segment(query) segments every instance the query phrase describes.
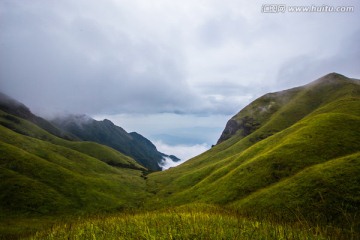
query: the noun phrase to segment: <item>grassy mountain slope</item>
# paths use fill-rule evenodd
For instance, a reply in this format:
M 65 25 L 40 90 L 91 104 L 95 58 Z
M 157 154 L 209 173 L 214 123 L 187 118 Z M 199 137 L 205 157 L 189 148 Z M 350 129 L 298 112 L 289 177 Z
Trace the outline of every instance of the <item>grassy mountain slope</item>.
M 143 136 L 137 133 L 128 133 L 123 129 L 115 125 L 110 120 L 97 121 L 85 115 L 71 115 L 64 117 L 60 117 L 50 122 L 42 118 L 37 116 L 30 111 L 28 107 L 14 99 L 0 92 L 0 111 L 2 111 L 9 114 L 29 121 L 48 132 L 58 137 L 70 140 L 87 141 L 91 141 L 108 146 L 136 160 L 138 163 L 153 171 L 161 170 L 159 163 L 163 162 L 164 157 L 169 157 L 174 161 L 181 160 L 173 156 L 169 156 L 158 151 L 157 152 L 156 146 Z
M 309 220 L 315 222 L 335 223 L 339 225 L 350 227 L 356 227 L 351 225 L 359 222 L 360 218 L 357 214 L 360 210 L 360 184 L 360 166 L 359 162 L 360 156 L 359 152 L 347 156 L 333 159 L 324 163 L 314 165 L 301 171 L 292 177 L 254 193 L 243 199 L 232 204 L 232 208 L 241 209 L 250 214 L 249 209 L 251 209 L 251 214 L 259 216 L 266 219 L 267 216 L 276 216 L 287 221 L 296 218 L 305 221 Z
M 72 142 L 55 137 L 27 121 L 5 113 L 1 113 L 1 123 L 8 121 L 12 122 L 12 126 L 22 130 L 25 135 L 16 132 L 4 126 L 0 126 L 0 169 L 1 175 L 0 190 L 0 205 L 2 217 L 16 215 L 50 214 L 50 215 L 118 209 L 138 206 L 146 194 L 142 173 L 144 169 L 133 160 L 121 154 L 110 148 L 93 143 Z M 123 167 L 114 167 L 110 165 L 117 165 Z
M 122 128 L 114 124 L 110 121 L 106 119 L 102 121 L 97 121 L 85 115 L 69 115 L 71 116 L 61 117 L 52 120 L 52 123 L 61 129 L 74 135 L 83 140 L 96 142 L 113 148 L 135 159 L 139 163 L 149 169 L 156 171 L 161 170 L 160 164 L 163 160 L 163 158 L 168 156 L 158 151 L 153 143 L 141 135 L 134 132 L 128 133 Z
M 351 155 L 354 162 L 354 170 L 348 178 L 356 181 L 359 171 L 360 160 L 352 155 L 360 152 L 360 88 L 359 81 L 349 79 L 339 74 L 330 74 L 310 84 L 283 92 L 268 94 L 256 100 L 237 114 L 232 119 L 242 125 L 252 119 L 253 124 L 241 127 L 230 135 L 227 140 L 220 140 L 218 145 L 204 153 L 175 168 L 162 172 L 150 174 L 148 181 L 149 190 L 157 195 L 148 205 L 179 205 L 191 202 L 203 202 L 230 205 L 240 210 L 254 212 L 255 205 L 251 205 L 252 200 L 245 200 L 257 192 L 265 191 L 272 192 L 270 188 L 285 181 L 296 181 L 296 177 L 300 172 L 309 173 L 309 180 L 312 171 L 306 171 L 313 166 Z M 331 195 L 323 194 L 324 201 L 334 201 L 339 205 L 343 202 L 355 206 L 359 205 L 360 189 L 357 184 L 353 186 L 351 196 L 352 202 L 341 194 L 341 187 L 332 190 L 339 198 L 335 200 L 331 200 Z M 324 210 L 322 199 L 307 198 L 304 194 L 303 205 L 311 203 L 320 206 L 316 211 L 330 218 L 333 214 Z M 310 181 L 306 187 L 308 191 L 317 191 L 319 185 Z M 287 200 L 291 198 L 282 197 L 277 200 L 285 206 Z M 257 209 L 266 209 L 265 205 L 261 206 L 263 197 L 255 202 L 260 205 Z M 345 208 L 344 213 L 349 214 L 354 208 Z M 272 204 L 269 196 L 268 205 Z M 226 135 L 232 131 L 224 131 Z M 337 174 L 332 181 L 336 181 Z
M 70 139 L 78 140 L 75 136 L 68 133 L 64 132 L 57 128 L 49 122 L 42 118 L 33 114 L 25 105 L 19 102 L 0 92 L 0 110 L 1 110 L 10 114 L 27 120 L 33 123 L 43 129 L 56 136 L 67 139 L 72 140 Z
M 230 129 L 226 127 L 218 142 L 220 143 L 236 135 L 238 140 L 252 134 L 251 140 L 253 143 L 269 136 L 290 126 L 318 108 L 326 104 L 338 99 L 349 96 L 359 96 L 359 92 L 358 81 L 349 79 L 342 75 L 334 73 L 325 76 L 307 85 L 279 92 L 267 94 L 257 99 L 240 111 L 240 112 L 230 119 L 227 125 L 237 126 Z
M 133 159 L 118 152 L 111 148 L 95 143 L 91 142 L 69 141 L 55 136 L 27 121 L 4 112 L 0 111 L 0 124 L 18 133 L 35 138 L 46 141 L 51 143 L 72 149 L 96 158 L 113 166 L 129 168 L 141 170 L 145 170 L 145 168 L 140 165 Z

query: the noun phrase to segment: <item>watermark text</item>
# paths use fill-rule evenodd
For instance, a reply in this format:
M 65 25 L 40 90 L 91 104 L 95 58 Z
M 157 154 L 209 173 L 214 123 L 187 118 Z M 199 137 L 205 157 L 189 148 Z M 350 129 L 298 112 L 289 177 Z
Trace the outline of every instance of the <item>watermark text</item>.
M 288 12 L 289 13 L 350 13 L 355 11 L 355 7 L 353 6 L 339 6 L 323 5 L 319 5 L 297 6 L 289 6 L 285 4 L 263 4 L 261 8 L 262 13 L 284 13 Z

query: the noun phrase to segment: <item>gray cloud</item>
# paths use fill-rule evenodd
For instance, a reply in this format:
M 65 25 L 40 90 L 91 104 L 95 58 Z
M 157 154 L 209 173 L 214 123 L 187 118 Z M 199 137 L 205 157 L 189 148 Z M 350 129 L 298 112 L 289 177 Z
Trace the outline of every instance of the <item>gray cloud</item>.
M 63 111 L 92 114 L 143 113 L 153 114 L 167 112 L 187 114 L 234 114 L 252 100 L 267 92 L 302 84 L 329 72 L 337 71 L 354 77 L 359 77 L 359 32 L 353 23 L 358 21 L 360 4 L 342 0 L 341 5 L 356 5 L 355 13 L 271 14 L 261 14 L 261 5 L 268 2 L 253 2 L 233 0 L 185 1 L 178 2 L 163 0 L 152 2 L 141 0 L 105 0 L 100 2 L 93 0 L 74 0 L 55 1 L 35 0 L 30 2 L 25 0 L 2 0 L 0 6 L 0 90 L 28 104 L 35 112 L 48 113 Z M 302 4 L 314 4 L 314 1 L 302 1 Z M 339 2 L 330 0 L 326 3 L 335 5 Z
M 140 38 L 134 39 L 124 30 L 109 26 L 98 20 L 96 15 L 91 19 L 72 12 L 63 12 L 53 11 L 58 5 L 42 6 L 39 2 L 35 2 L 36 7 L 21 1 L 21 6 L 12 6 L 16 9 L 7 11 L 2 16 L 2 24 L 6 29 L 0 39 L 2 56 L 0 57 L 1 87 L 40 111 L 63 110 L 78 112 L 96 113 L 103 112 L 130 111 L 137 112 L 172 111 L 186 107 L 189 99 L 193 97 L 189 88 L 182 75 L 181 56 L 173 46 L 167 46 L 151 39 Z
M 328 56 L 305 55 L 294 57 L 283 64 L 279 70 L 278 75 L 278 80 L 282 87 L 292 87 L 309 82 L 309 80 L 315 79 L 332 71 L 333 72 L 345 73 L 350 77 L 360 77 L 360 68 L 355 66 L 360 66 L 360 48 L 359 44 L 360 40 L 360 29 L 341 41 L 338 47 L 332 55 Z

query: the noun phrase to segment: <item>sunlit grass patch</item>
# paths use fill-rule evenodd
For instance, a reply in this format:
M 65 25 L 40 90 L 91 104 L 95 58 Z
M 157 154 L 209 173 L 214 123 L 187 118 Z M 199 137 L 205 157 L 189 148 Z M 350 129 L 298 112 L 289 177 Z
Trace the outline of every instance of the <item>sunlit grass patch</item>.
M 87 219 L 80 219 L 72 223 L 57 224 L 48 230 L 36 233 L 30 240 L 45 239 L 151 239 L 334 239 L 326 235 L 326 231 L 318 227 L 298 227 L 276 223 L 251 220 L 231 212 L 212 206 L 208 206 L 208 210 L 205 210 L 206 205 L 196 206 L 190 207 L 172 209 L 153 212 L 133 213 L 125 213 L 107 217 L 100 216 Z M 342 238 L 338 234 L 337 239 Z

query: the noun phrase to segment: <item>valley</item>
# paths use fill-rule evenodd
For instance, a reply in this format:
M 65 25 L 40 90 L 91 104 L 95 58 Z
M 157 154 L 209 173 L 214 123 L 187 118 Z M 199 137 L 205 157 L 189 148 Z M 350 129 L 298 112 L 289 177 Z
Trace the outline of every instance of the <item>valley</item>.
M 161 172 L 158 163 L 165 156 L 178 159 L 170 154 L 158 152 L 155 145 L 138 133 L 128 133 L 108 120 L 96 121 L 80 115 L 49 121 L 36 116 L 24 105 L 2 94 L 0 100 L 0 239 L 196 239 L 359 239 L 360 232 L 360 81 L 335 73 L 330 73 L 306 85 L 278 92 L 265 94 L 247 105 L 229 120 L 216 145 L 209 150 L 176 167 Z

